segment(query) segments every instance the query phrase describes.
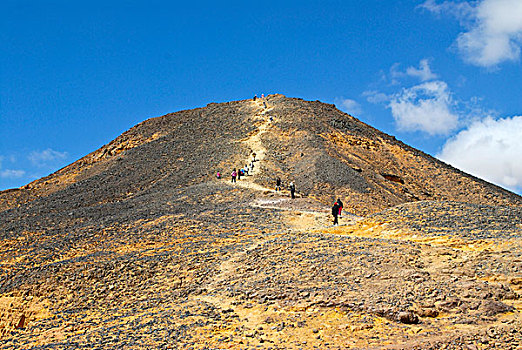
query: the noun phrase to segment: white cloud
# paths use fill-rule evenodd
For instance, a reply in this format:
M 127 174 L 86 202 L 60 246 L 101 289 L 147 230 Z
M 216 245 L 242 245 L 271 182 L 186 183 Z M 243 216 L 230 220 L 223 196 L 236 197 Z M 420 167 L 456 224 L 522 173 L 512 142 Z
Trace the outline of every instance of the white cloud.
M 3 169 L 3 161 L 7 159 L 3 156 L 0 156 L 0 178 L 7 178 L 11 179 L 15 178 L 19 178 L 25 175 L 27 173 L 23 170 Z M 14 159 L 14 157 L 13 156 L 12 156 L 8 158 L 12 163 Z
M 391 79 L 390 80 L 391 85 L 397 85 L 399 84 L 399 80 L 405 77 L 405 73 L 403 72 L 399 69 L 400 65 L 400 63 L 395 63 L 391 66 L 390 70 L 390 74 L 389 74 Z
M 399 85 L 404 78 L 411 77 L 418 79 L 421 82 L 437 79 L 438 77 L 431 69 L 428 59 L 425 58 L 419 61 L 419 68 L 411 66 L 406 68 L 406 72 L 400 69 L 401 63 L 394 63 L 391 67 L 389 71 L 389 77 L 383 73 L 383 81 L 389 81 L 391 85 Z
M 392 86 L 401 83 L 401 79 L 412 77 L 422 82 L 387 95 L 377 90 L 367 90 L 363 94 L 368 102 L 383 105 L 390 109 L 398 130 L 412 132 L 419 131 L 424 132 L 432 136 L 438 135 L 447 136 L 464 126 L 488 116 L 496 115 L 496 111 L 486 111 L 481 105 L 481 99 L 473 98 L 467 101 L 454 98 L 446 82 L 437 79 L 437 74 L 432 71 L 429 59 L 425 58 L 419 61 L 418 67 L 409 66 L 406 70 L 402 70 L 399 63 L 393 64 L 384 80 L 391 81 Z
M 445 14 L 449 14 L 463 21 L 472 17 L 472 16 L 475 11 L 474 7 L 469 3 L 465 1 L 456 3 L 451 1 L 446 1 L 442 3 L 438 4 L 435 0 L 427 0 L 422 4 L 418 7 L 424 8 L 435 14 L 440 15 Z
M 450 92 L 446 83 L 442 81 L 427 82 L 410 88 L 405 88 L 399 93 L 392 96 L 388 106 L 390 109 L 399 129 L 406 131 L 422 131 L 432 135 L 447 135 L 458 127 L 459 121 L 459 115 L 453 110 L 455 104 L 452 100 Z
M 385 94 L 375 90 L 371 90 L 363 92 L 363 96 L 365 96 L 368 102 L 375 104 L 379 104 L 382 103 L 387 102 L 391 99 L 390 98 L 389 96 Z
M 68 154 L 67 152 L 61 152 L 53 150 L 49 148 L 42 151 L 34 151 L 29 154 L 28 158 L 33 165 L 41 167 L 45 166 L 54 161 L 63 160 L 67 158 Z
M 418 78 L 422 82 L 435 79 L 437 78 L 437 75 L 432 72 L 427 59 L 422 59 L 419 64 L 419 68 L 412 67 L 408 67 L 406 71 L 406 74 L 410 76 Z
M 460 33 L 456 40 L 456 46 L 466 61 L 477 66 L 491 67 L 505 61 L 519 60 L 522 42 L 522 0 L 483 0 L 471 3 L 467 2 L 458 3 L 448 2 L 438 4 L 433 0 L 428 0 L 420 6 L 436 14 L 449 14 L 459 18 L 467 31 Z
M 334 102 L 338 105 L 341 110 L 352 115 L 358 115 L 362 114 L 362 109 L 359 103 L 354 100 L 350 99 L 341 98 L 337 98 Z
M 0 170 L 0 178 L 19 178 L 25 175 L 27 173 L 23 170 L 16 170 L 7 169 L 3 170 Z
M 522 116 L 495 120 L 489 118 L 473 123 L 466 129 L 460 132 L 454 137 L 447 141 L 442 150 L 437 156 L 444 161 L 451 164 L 460 169 L 495 183 L 513 190 L 522 189 L 522 164 L 521 160 L 522 150 Z

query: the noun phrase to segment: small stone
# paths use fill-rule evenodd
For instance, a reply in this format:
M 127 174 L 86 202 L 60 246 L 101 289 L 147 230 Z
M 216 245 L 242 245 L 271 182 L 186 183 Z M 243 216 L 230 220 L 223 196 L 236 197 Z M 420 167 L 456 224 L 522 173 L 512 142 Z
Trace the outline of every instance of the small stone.
M 17 329 L 22 329 L 26 326 L 25 325 L 26 318 L 24 314 L 23 313 L 20 317 L 16 327 L 14 328 Z

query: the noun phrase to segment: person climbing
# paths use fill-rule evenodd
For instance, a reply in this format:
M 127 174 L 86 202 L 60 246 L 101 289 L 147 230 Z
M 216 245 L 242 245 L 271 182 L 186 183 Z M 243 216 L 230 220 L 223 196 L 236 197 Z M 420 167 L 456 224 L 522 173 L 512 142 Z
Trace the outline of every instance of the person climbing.
M 253 158 L 253 162 L 257 161 L 256 160 L 256 153 L 255 152 L 252 154 Z
M 339 218 L 342 218 L 342 215 L 343 203 L 340 199 L 339 197 L 337 200 L 337 202 L 339 206 Z
M 277 191 L 281 191 L 281 179 L 278 177 L 276 180 L 276 185 L 275 190 Z
M 220 171 L 217 171 L 216 177 L 218 178 L 216 179 L 221 179 L 221 175 Z
M 289 187 L 291 194 L 291 198 L 294 199 L 295 199 L 295 186 L 293 182 L 291 182 Z
M 336 202 L 335 202 L 332 208 L 332 214 L 334 218 L 333 225 L 338 225 L 339 206 L 340 205 Z
M 267 106 L 266 102 L 263 101 L 263 105 L 266 110 Z
M 236 182 L 236 178 L 237 174 L 236 169 L 234 168 L 231 174 L 232 179 L 231 182 L 234 183 Z

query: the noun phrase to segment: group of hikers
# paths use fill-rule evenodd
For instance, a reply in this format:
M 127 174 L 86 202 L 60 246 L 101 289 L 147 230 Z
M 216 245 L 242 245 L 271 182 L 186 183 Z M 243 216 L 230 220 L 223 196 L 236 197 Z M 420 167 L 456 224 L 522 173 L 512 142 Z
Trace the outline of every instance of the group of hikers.
M 253 170 L 255 166 L 255 162 L 259 160 L 256 157 L 256 153 L 252 153 L 252 159 L 249 164 L 246 164 L 245 167 L 237 169 L 238 168 L 234 168 L 230 174 L 232 183 L 236 183 L 238 179 L 241 180 L 241 176 L 248 176 Z M 288 187 L 292 199 L 296 199 L 296 185 L 291 181 Z M 276 181 L 275 190 L 277 192 L 282 191 L 282 181 L 280 177 L 277 177 Z M 222 179 L 222 175 L 220 171 L 217 171 L 216 176 L 217 179 Z
M 231 174 L 231 179 L 232 183 L 235 183 L 237 177 L 237 180 L 241 180 L 241 176 L 247 176 L 254 168 L 256 160 L 256 153 L 251 154 L 253 157 L 249 164 L 246 164 L 245 167 L 241 168 L 240 167 L 237 171 L 235 167 Z
M 242 168 L 236 169 L 235 167 L 231 173 L 231 182 L 236 184 L 236 180 L 240 180 L 241 176 L 245 176 L 250 175 L 250 174 L 253 170 L 255 166 L 255 162 L 257 161 L 256 157 L 256 153 L 251 154 L 253 157 L 251 161 Z M 222 175 L 220 171 L 217 171 L 216 176 L 217 179 L 221 179 Z
M 254 167 L 254 163 L 252 162 L 249 164 L 245 165 L 245 167 L 241 168 L 238 169 L 234 168 L 231 174 L 231 182 L 234 183 L 236 182 L 236 179 L 239 180 L 241 179 L 241 176 L 247 176 L 252 171 Z
M 265 98 L 264 94 L 261 94 L 261 96 L 260 100 L 262 101 L 264 108 L 268 108 L 268 107 L 266 103 L 266 101 L 264 101 L 264 96 Z M 252 100 L 255 101 L 258 99 L 257 94 L 255 94 Z
M 255 165 L 256 159 L 256 153 L 251 154 L 253 157 L 250 163 L 239 169 L 234 168 L 231 173 L 231 182 L 236 184 L 236 181 L 241 179 L 241 176 L 248 176 L 253 170 Z M 343 203 L 339 197 L 334 203 L 332 207 L 333 225 L 339 225 L 338 218 L 342 218 Z M 275 181 L 275 191 L 278 192 L 282 191 L 283 187 L 281 178 L 277 177 Z M 292 199 L 296 198 L 295 196 L 296 188 L 294 183 L 291 181 L 288 187 Z M 264 107 L 267 108 L 266 102 L 264 100 L 264 94 L 262 94 L 260 99 L 263 103 Z M 222 175 L 218 170 L 216 175 L 217 179 L 221 179 Z M 258 99 L 257 94 L 253 96 L 253 101 L 256 101 Z M 273 117 L 270 116 L 270 121 L 273 121 Z
M 236 180 L 240 180 L 241 176 L 249 175 L 249 172 L 253 171 L 256 154 L 254 152 L 252 161 L 243 168 L 237 170 L 235 167 L 231 173 L 231 182 L 236 184 Z M 344 204 L 339 197 L 334 203 L 331 210 L 333 218 L 333 225 L 339 225 L 338 219 L 342 217 L 342 212 Z M 281 178 L 277 177 L 275 181 L 275 191 L 278 192 L 282 191 L 283 187 Z M 296 188 L 294 183 L 291 181 L 288 187 L 292 199 L 296 198 L 295 195 Z M 218 170 L 217 174 L 217 178 L 221 180 L 222 176 Z

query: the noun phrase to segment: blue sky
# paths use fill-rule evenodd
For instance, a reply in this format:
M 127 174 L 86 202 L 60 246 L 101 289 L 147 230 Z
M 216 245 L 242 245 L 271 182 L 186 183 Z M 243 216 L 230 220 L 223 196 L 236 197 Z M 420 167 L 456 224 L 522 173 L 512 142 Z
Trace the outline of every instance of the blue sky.
M 208 103 L 244 99 L 257 94 L 282 93 L 288 96 L 334 103 L 341 109 L 413 146 L 471 173 L 518 192 L 522 192 L 522 102 L 520 49 L 522 44 L 522 2 L 518 0 L 442 1 L 383 0 L 224 2 L 192 1 L 45 1 L 4 0 L 0 7 L 0 189 L 17 187 L 53 172 L 98 148 L 145 119 L 180 110 L 204 106 Z

